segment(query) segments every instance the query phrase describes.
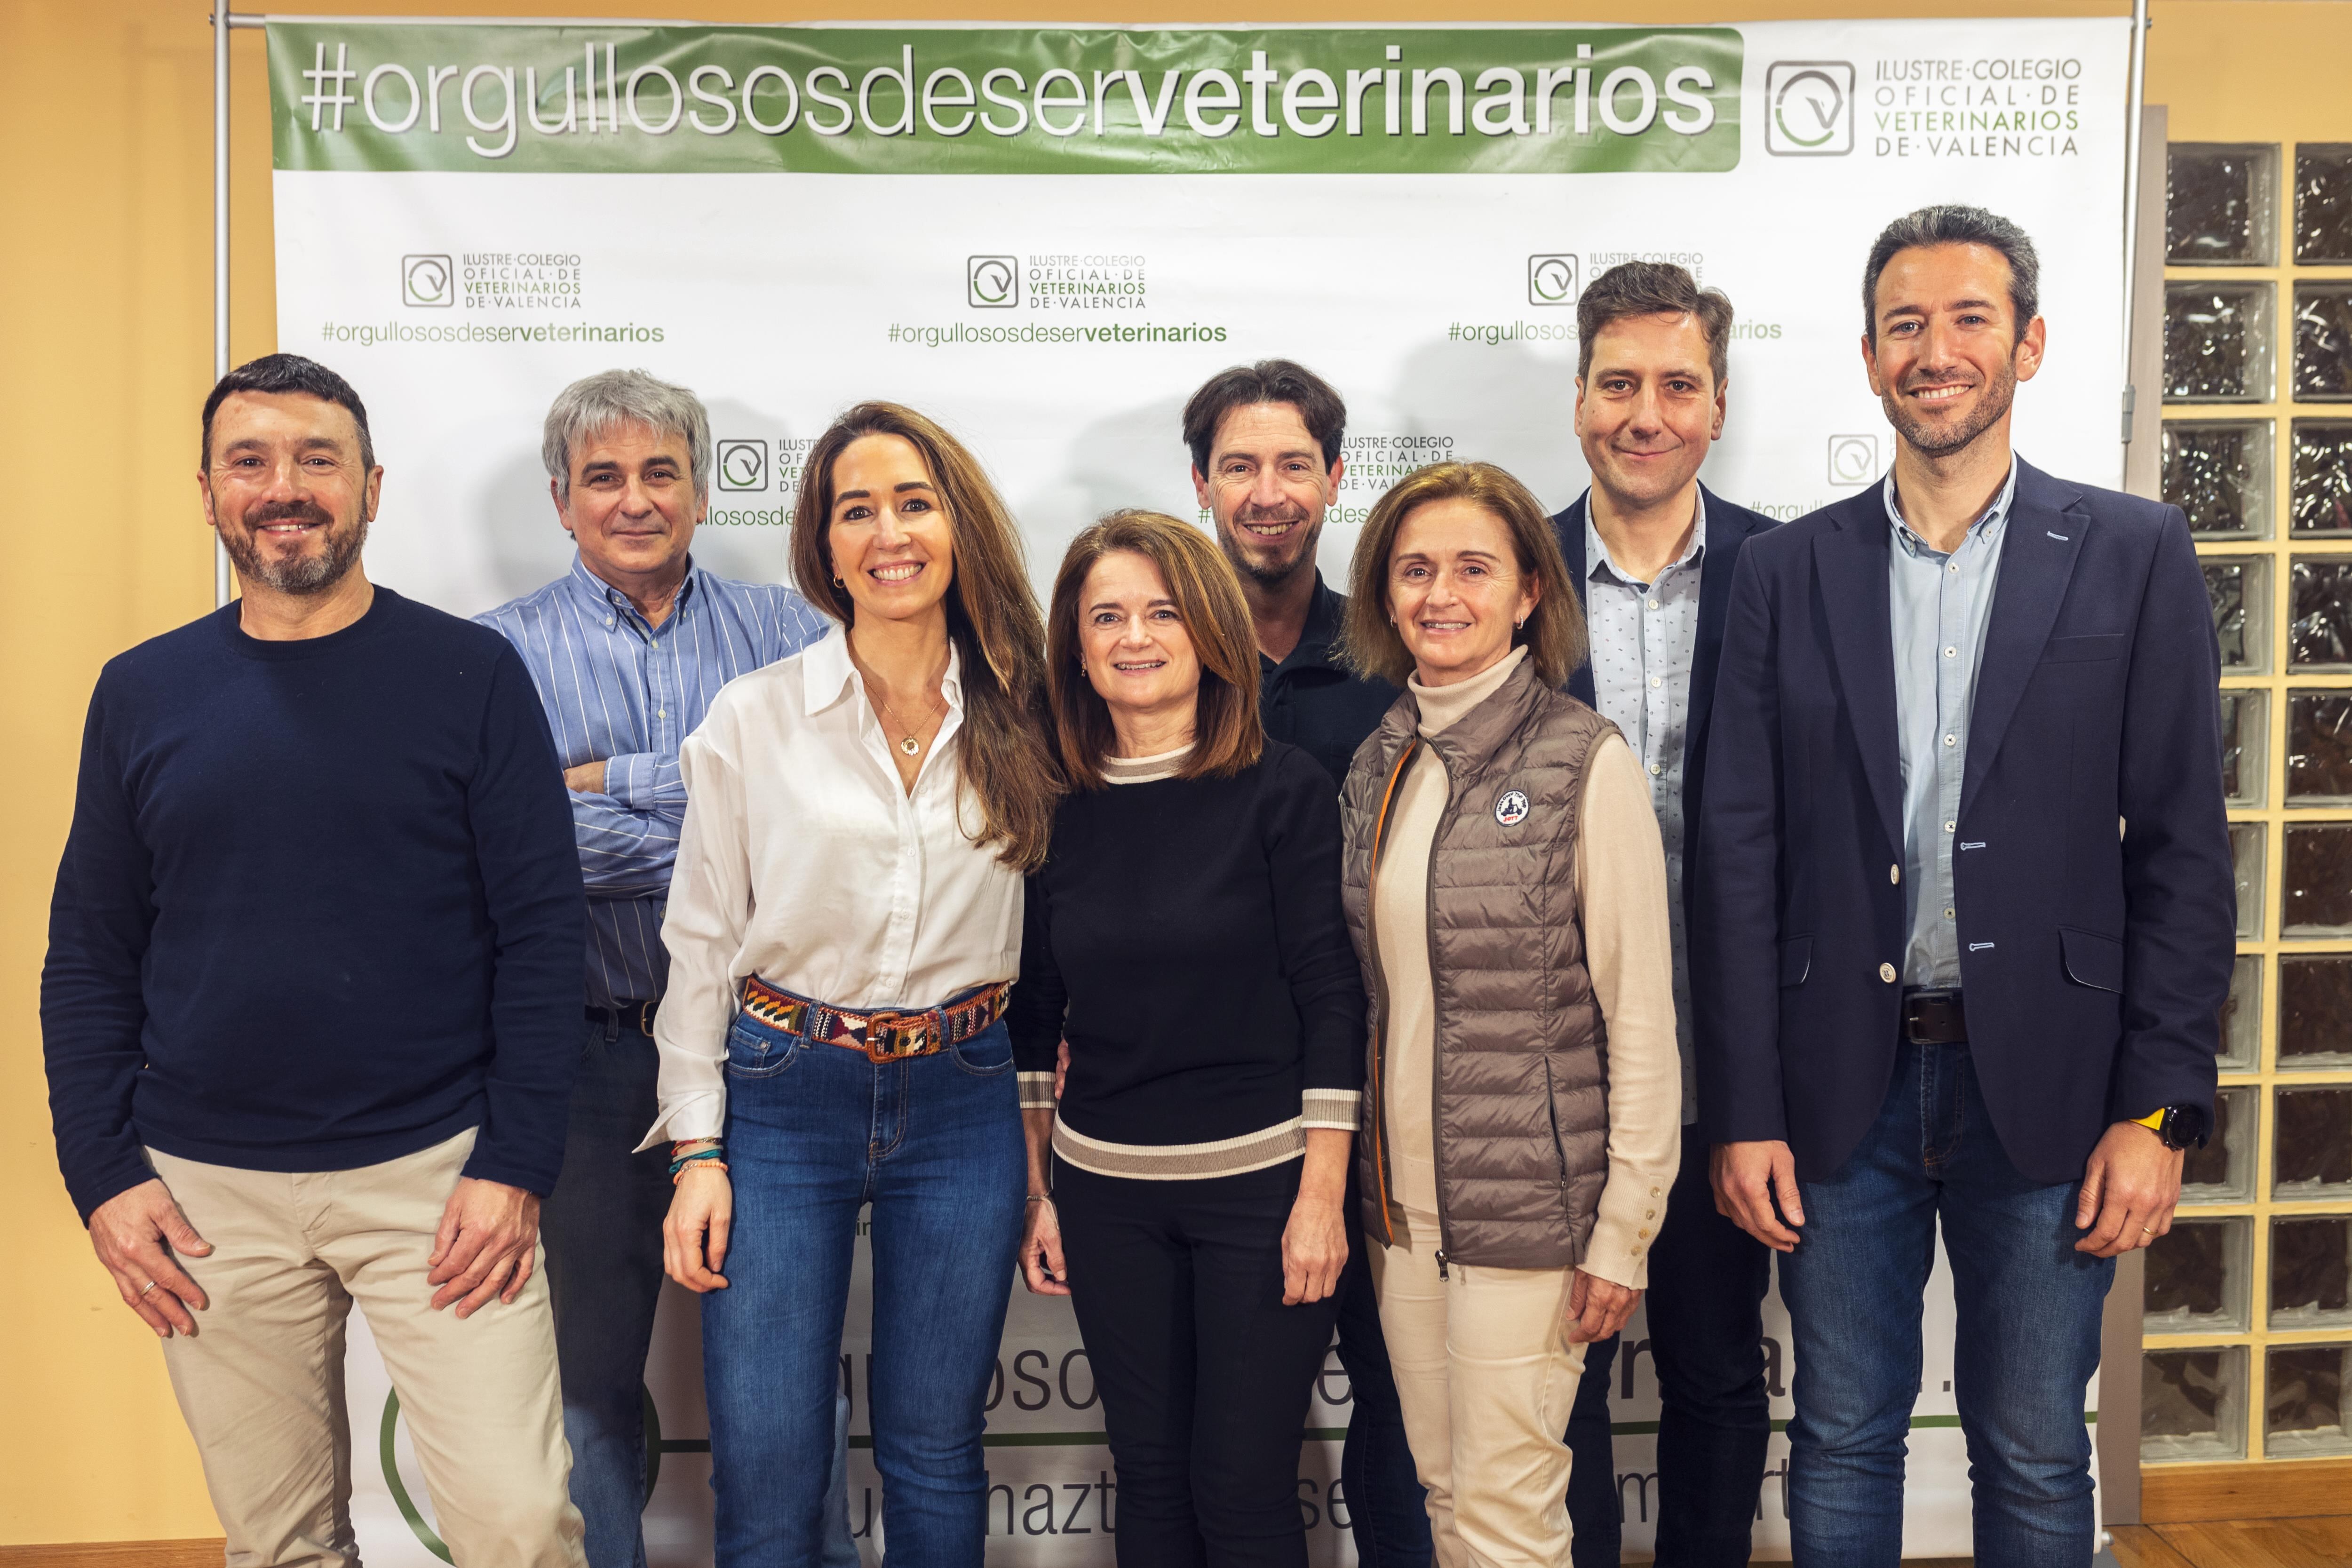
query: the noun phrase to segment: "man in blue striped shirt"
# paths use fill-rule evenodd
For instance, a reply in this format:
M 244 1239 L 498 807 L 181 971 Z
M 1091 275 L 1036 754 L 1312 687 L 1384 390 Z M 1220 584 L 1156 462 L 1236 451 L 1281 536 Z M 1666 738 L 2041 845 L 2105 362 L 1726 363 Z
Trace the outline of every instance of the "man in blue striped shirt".
M 695 568 L 688 548 L 707 509 L 711 446 L 707 412 L 694 394 L 638 371 L 608 371 L 576 383 L 559 395 L 547 416 L 541 450 L 558 517 L 579 552 L 565 577 L 478 617 L 520 650 L 548 715 L 570 794 L 577 847 L 590 899 L 584 1040 L 560 1178 L 545 1204 L 542 1229 L 553 1300 L 573 1500 L 584 1518 L 590 1568 L 644 1568 L 642 1379 L 663 1272 L 661 1228 L 672 1191 L 663 1151 L 630 1153 L 656 1118 L 656 1055 L 651 1029 L 668 969 L 659 931 L 686 804 L 677 751 L 725 682 L 792 654 L 824 632 L 825 621 L 788 586 L 730 582 Z M 827 1562 L 849 1552 L 845 1510 Z

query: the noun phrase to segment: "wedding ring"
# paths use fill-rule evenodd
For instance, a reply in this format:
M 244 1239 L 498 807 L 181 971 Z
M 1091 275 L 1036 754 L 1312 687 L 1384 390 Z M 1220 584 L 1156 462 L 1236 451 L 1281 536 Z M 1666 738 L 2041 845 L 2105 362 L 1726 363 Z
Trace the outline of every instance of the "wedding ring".
M 150 1280 L 142 1289 L 139 1294 L 142 1298 L 155 1288 L 156 1282 Z

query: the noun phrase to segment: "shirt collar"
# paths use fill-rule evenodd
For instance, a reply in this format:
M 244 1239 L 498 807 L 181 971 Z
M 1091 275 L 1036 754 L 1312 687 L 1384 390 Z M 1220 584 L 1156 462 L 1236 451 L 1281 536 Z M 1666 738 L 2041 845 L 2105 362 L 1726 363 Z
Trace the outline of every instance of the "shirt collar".
M 583 595 L 599 615 L 624 616 L 642 625 L 643 619 L 626 595 L 595 575 L 576 550 L 568 577 L 572 588 Z M 689 555 L 687 573 L 673 605 L 672 615 L 662 623 L 666 626 L 676 623 L 693 602 L 701 573 Z
M 1635 581 L 1617 567 L 1594 523 L 1590 488 L 1583 498 L 1589 581 L 1599 581 L 1632 586 Z M 1702 488 L 1696 493 L 1694 524 L 1689 542 L 1682 555 L 1656 574 L 1661 577 L 1696 563 L 1703 558 L 1706 535 L 1706 493 Z
M 2004 484 L 1983 513 L 1970 526 L 1969 532 L 1979 534 L 1989 542 L 1998 539 L 2013 502 L 2018 483 L 2019 464 L 2013 454 Z M 1908 527 L 1901 512 L 1894 472 L 1891 468 L 1882 485 L 1883 502 L 1897 542 L 1910 553 L 1937 554 Z
M 1328 586 L 1318 568 L 1316 573 L 1315 587 L 1298 640 L 1288 656 L 1277 664 L 1261 656 L 1262 664 L 1268 668 L 1286 670 L 1303 668 L 1338 668 L 1330 652 L 1341 631 L 1341 597 Z
M 847 699 L 862 696 L 861 682 L 849 652 L 846 626 L 836 625 L 821 640 L 808 646 L 802 655 L 804 691 L 803 712 L 813 716 Z M 960 651 L 951 637 L 949 646 L 949 658 L 941 689 L 951 712 L 961 715 L 963 710 L 960 676 Z

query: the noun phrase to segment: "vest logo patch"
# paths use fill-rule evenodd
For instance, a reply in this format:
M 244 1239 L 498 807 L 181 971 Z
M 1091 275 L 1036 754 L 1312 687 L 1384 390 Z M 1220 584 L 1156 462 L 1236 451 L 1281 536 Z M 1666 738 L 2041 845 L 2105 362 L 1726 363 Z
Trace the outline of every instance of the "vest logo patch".
M 1506 792 L 1496 800 L 1493 816 L 1499 825 L 1507 826 L 1515 826 L 1526 819 L 1530 810 L 1529 799 L 1524 792 L 1515 789 Z

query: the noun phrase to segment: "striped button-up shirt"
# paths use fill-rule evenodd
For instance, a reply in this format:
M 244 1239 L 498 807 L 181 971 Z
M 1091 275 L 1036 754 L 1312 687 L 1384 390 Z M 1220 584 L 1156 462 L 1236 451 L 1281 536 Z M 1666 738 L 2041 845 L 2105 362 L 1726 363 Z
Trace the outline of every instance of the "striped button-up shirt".
M 785 658 L 823 635 L 831 624 L 788 586 L 730 582 L 690 566 L 669 616 L 656 627 L 576 558 L 567 576 L 476 618 L 505 635 L 521 653 L 546 711 L 563 767 L 603 760 L 606 768 L 604 792 L 571 794 L 575 836 L 590 901 L 586 1001 L 596 1007 L 661 997 L 669 963 L 660 931 L 686 802 L 678 755 L 681 740 L 699 724 L 718 689 L 738 676 Z
M 1643 767 L 1664 849 L 1676 1037 L 1683 1070 L 1683 1113 L 1686 1122 L 1696 1118 L 1694 1033 L 1684 887 L 1685 812 L 1683 793 L 1706 525 L 1704 494 L 1697 499 L 1691 537 L 1682 555 L 1643 584 L 1619 569 L 1592 521 L 1590 491 L 1586 502 L 1586 609 L 1597 710 L 1616 724 Z
M 1976 683 L 1998 579 L 2001 542 L 2018 479 L 2014 459 L 2003 488 L 1949 554 L 1937 552 L 1904 521 L 1894 474 L 1887 475 L 1882 490 L 1895 544 L 1890 552 L 1890 609 L 1904 812 L 1903 885 L 1908 937 L 1903 968 L 1904 984 L 1916 987 L 1954 987 L 1960 984 L 1953 856 Z

